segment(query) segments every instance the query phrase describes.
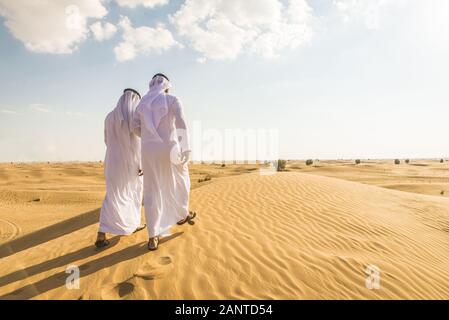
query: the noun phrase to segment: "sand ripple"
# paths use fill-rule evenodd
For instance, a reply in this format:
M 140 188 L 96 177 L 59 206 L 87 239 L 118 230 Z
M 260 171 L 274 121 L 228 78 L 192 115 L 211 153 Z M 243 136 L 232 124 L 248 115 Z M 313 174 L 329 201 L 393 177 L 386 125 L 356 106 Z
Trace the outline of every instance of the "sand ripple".
M 146 233 L 142 232 L 129 237 L 114 238 L 111 247 L 101 252 L 92 247 L 97 225 L 84 225 L 80 228 L 67 227 L 70 232 L 41 243 L 37 241 L 35 246 L 26 246 L 19 252 L 4 257 L 0 262 L 0 298 L 137 299 L 395 299 L 449 299 L 449 199 L 408 193 L 331 178 L 298 173 L 283 173 L 265 177 L 256 173 L 220 179 L 192 191 L 191 208 L 199 213 L 195 226 L 176 227 L 173 236 L 164 240 L 157 252 L 146 251 Z M 79 265 L 81 274 L 81 286 L 79 290 L 67 290 L 65 286 L 65 267 L 72 264 Z M 370 290 L 365 287 L 366 268 L 372 264 L 380 268 L 380 290 Z

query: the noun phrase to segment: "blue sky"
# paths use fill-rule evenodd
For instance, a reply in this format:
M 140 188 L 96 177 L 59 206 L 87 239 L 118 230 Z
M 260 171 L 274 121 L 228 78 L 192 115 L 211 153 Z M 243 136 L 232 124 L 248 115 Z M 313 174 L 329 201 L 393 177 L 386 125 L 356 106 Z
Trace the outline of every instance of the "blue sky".
M 114 107 L 124 87 L 133 87 L 145 94 L 153 73 L 164 72 L 172 79 L 174 93 L 182 99 L 189 124 L 200 123 L 203 129 L 275 129 L 279 131 L 279 156 L 285 158 L 362 158 L 441 157 L 449 155 L 447 127 L 449 94 L 447 87 L 449 68 L 449 4 L 443 0 L 362 1 L 330 0 L 308 1 L 301 0 L 209 1 L 207 6 L 199 0 L 123 0 L 97 1 L 97 7 L 79 0 L 83 26 L 75 33 L 67 33 L 59 23 L 60 15 L 68 14 L 57 0 L 53 11 L 45 7 L 54 5 L 52 1 L 30 9 L 29 2 L 0 0 L 0 87 L 0 161 L 41 161 L 100 160 L 104 157 L 103 120 L 107 113 Z M 114 31 L 100 42 L 89 26 L 99 21 L 103 29 L 108 22 Z M 117 55 L 117 48 L 123 43 L 122 50 Z

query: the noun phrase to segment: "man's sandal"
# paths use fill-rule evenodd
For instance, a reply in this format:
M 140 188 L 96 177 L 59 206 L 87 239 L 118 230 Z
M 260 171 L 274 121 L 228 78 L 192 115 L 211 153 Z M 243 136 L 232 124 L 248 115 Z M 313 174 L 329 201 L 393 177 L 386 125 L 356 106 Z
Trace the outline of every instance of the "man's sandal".
M 148 244 L 148 250 L 153 251 L 157 250 L 158 249 L 159 241 L 159 237 L 153 237 L 155 238 L 150 238 Z
M 103 240 L 99 240 L 95 242 L 95 246 L 100 249 L 101 248 L 103 248 L 109 245 L 110 244 L 109 240 L 105 239 Z
M 184 225 L 185 223 L 189 223 L 190 225 L 194 225 L 195 223 L 196 222 L 192 220 L 197 216 L 197 213 L 194 211 L 190 211 L 189 215 L 184 219 L 178 222 L 177 224 L 180 225 Z
M 146 224 L 145 224 L 141 226 L 136 229 L 133 233 L 136 233 L 145 229 L 146 228 Z

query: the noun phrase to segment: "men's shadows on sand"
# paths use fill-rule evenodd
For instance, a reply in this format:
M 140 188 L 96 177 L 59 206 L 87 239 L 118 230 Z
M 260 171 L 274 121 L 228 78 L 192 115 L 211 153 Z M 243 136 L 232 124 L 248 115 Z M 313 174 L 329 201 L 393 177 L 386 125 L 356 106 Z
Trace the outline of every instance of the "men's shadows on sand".
M 0 287 L 5 286 L 11 283 L 18 281 L 23 280 L 29 277 L 51 270 L 55 268 L 65 267 L 76 261 L 78 261 L 96 255 L 105 250 L 114 246 L 119 243 L 120 237 L 116 237 L 110 239 L 110 245 L 103 250 L 99 250 L 93 246 L 86 247 L 76 251 L 67 254 L 63 256 L 57 257 L 35 265 L 22 269 L 13 272 L 7 275 L 0 277 Z
M 99 213 L 99 209 L 92 211 L 45 228 L 7 243 L 0 246 L 0 259 L 21 251 L 26 250 L 93 224 L 98 223 Z M 121 236 L 117 236 L 110 239 L 110 245 L 103 250 L 99 250 L 92 245 L 78 250 L 14 272 L 4 276 L 0 277 L 0 287 L 4 286 L 53 269 L 65 267 L 74 262 L 94 256 L 117 245 L 120 240 Z M 80 278 L 90 275 L 98 271 L 112 266 L 127 260 L 133 259 L 149 252 L 147 248 L 147 243 L 143 242 L 121 250 L 85 263 L 79 266 L 80 272 Z M 68 275 L 64 270 L 49 277 L 20 288 L 10 293 L 0 296 L 0 299 L 29 299 L 41 294 L 65 285 Z M 184 232 L 179 232 L 168 237 L 161 239 L 161 244 L 175 238 L 179 237 Z
M 0 259 L 4 258 L 24 250 L 31 248 L 60 237 L 96 223 L 98 223 L 100 214 L 100 208 L 92 211 L 74 217 L 44 228 L 40 230 L 33 232 L 1 245 L 0 246 Z

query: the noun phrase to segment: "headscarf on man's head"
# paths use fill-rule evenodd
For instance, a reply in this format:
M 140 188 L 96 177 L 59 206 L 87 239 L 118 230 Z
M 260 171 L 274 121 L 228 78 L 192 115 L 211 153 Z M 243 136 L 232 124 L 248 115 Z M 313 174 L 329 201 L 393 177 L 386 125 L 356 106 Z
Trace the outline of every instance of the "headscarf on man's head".
M 122 124 L 125 124 L 130 131 L 131 129 L 131 124 L 133 117 L 135 111 L 140 101 L 140 94 L 136 90 L 132 89 L 125 89 L 117 104 L 117 105 L 113 112 L 114 112 L 116 119 L 120 120 Z
M 150 133 L 151 138 L 156 141 L 162 142 L 162 140 L 157 132 L 158 127 L 162 118 L 167 115 L 168 111 L 168 107 L 165 95 L 166 90 L 171 88 L 171 84 L 166 76 L 161 74 L 156 74 L 151 81 L 149 85 L 149 91 L 143 98 L 139 106 L 140 112 L 143 112 L 144 120 L 145 127 Z M 159 97 L 163 97 L 163 99 L 158 99 Z

